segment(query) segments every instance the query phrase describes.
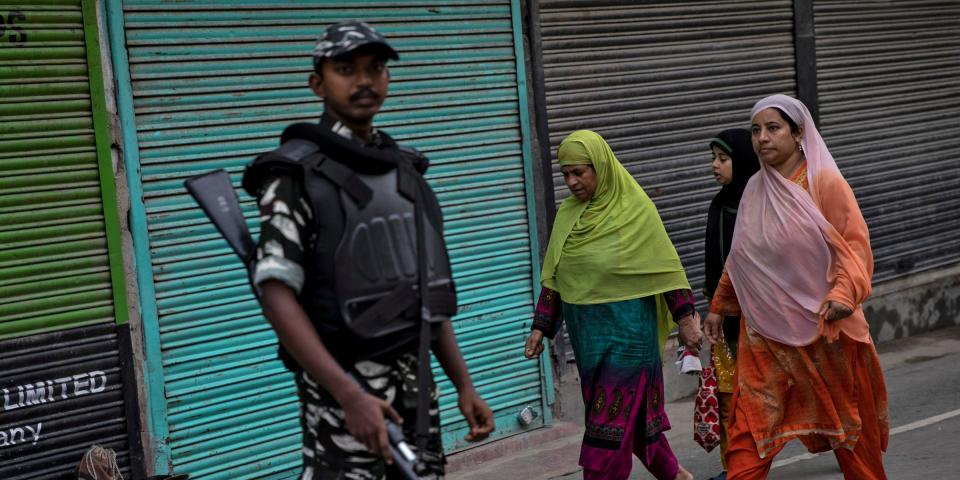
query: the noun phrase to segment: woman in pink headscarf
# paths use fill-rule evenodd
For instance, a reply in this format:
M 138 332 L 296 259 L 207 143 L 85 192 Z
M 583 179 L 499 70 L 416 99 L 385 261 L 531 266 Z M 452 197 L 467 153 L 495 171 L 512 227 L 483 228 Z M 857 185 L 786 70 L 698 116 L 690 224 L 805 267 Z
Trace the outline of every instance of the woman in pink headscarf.
M 792 439 L 800 439 L 811 453 L 833 450 L 846 479 L 886 479 L 882 461 L 888 438 L 886 390 L 881 367 L 861 305 L 870 293 L 873 263 L 867 227 L 854 196 L 818 132 L 806 107 L 800 101 L 780 94 L 760 100 L 752 110 L 752 142 L 763 167 L 749 182 L 742 197 L 728 262 L 715 292 L 705 324 L 708 338 L 717 343 L 722 340 L 721 326 L 725 316 L 740 316 L 741 326 L 737 360 L 737 376 L 731 408 L 727 460 L 729 480 L 766 478 L 776 454 Z

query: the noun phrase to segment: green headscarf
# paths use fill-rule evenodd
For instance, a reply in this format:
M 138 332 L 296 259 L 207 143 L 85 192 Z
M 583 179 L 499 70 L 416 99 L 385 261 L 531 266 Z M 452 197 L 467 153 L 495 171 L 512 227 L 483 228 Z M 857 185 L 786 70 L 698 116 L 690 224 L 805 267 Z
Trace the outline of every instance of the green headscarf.
M 569 135 L 560 145 L 558 155 L 559 165 L 592 164 L 597 176 L 597 188 L 591 200 L 581 201 L 573 196 L 566 198 L 558 210 L 545 257 L 541 277 L 543 286 L 558 292 L 563 301 L 572 304 L 597 304 L 640 298 L 680 289 L 690 288 L 678 255 L 668 236 L 654 204 L 618 160 L 609 146 L 599 134 L 586 130 L 579 130 Z M 661 340 L 665 340 L 673 326 L 662 295 L 658 295 Z

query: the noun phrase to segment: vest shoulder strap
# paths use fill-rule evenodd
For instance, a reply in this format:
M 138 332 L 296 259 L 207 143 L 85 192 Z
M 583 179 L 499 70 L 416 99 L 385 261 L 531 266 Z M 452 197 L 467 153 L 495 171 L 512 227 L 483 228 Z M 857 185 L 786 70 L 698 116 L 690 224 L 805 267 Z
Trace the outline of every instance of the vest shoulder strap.
M 355 171 L 343 164 L 320 155 L 315 155 L 318 157 L 313 169 L 324 176 L 336 185 L 355 201 L 360 209 L 365 208 L 373 198 L 373 190 L 359 178 Z
M 313 142 L 304 139 L 294 138 L 283 143 L 280 147 L 260 155 L 245 169 L 242 182 L 242 186 L 248 194 L 255 197 L 264 180 L 271 176 L 280 175 L 289 175 L 298 178 L 302 178 L 304 173 L 304 167 L 309 159 L 317 154 L 319 150 L 319 146 Z
M 251 196 L 255 196 L 263 181 L 271 175 L 290 175 L 301 179 L 309 169 L 322 175 L 344 191 L 362 208 L 372 200 L 373 192 L 357 175 L 351 168 L 326 156 L 320 150 L 320 146 L 309 140 L 301 138 L 291 138 L 276 149 L 258 156 L 251 165 L 246 168 L 243 179 L 243 187 Z

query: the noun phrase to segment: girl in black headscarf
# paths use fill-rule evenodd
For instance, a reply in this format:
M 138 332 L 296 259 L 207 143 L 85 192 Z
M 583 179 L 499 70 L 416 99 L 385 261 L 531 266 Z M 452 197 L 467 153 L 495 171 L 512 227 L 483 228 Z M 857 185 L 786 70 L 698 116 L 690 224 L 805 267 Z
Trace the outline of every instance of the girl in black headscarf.
M 706 232 L 705 255 L 705 277 L 704 295 L 710 300 L 722 274 L 732 239 L 740 200 L 749 178 L 759 170 L 760 166 L 752 145 L 751 132 L 745 129 L 731 129 L 723 131 L 709 142 L 712 153 L 712 170 L 715 178 L 722 187 L 710 204 Z M 723 322 L 724 341 L 712 347 L 712 362 L 717 376 L 720 406 L 721 440 L 721 458 L 723 461 L 727 447 L 726 423 L 729 416 L 729 407 L 734 385 L 736 344 L 739 333 L 739 318 Z M 710 480 L 726 480 L 726 465 L 724 472 Z

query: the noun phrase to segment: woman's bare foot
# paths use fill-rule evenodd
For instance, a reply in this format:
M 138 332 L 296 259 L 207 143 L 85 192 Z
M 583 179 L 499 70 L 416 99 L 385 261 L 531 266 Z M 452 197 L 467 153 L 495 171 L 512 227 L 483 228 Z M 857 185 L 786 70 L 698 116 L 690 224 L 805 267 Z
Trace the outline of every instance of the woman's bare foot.
M 679 467 L 679 470 L 675 478 L 675 480 L 694 480 L 694 477 L 690 472 L 686 471 L 683 467 Z

